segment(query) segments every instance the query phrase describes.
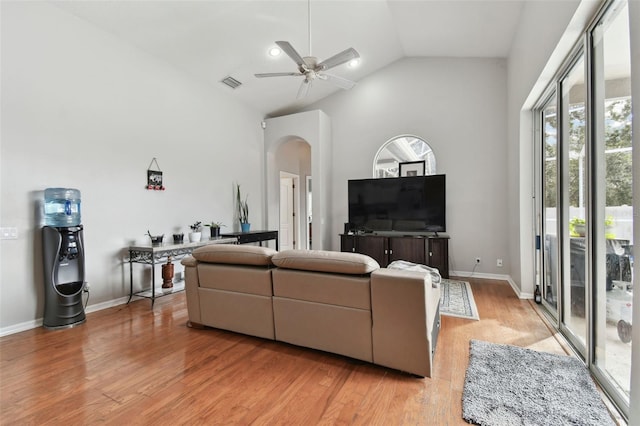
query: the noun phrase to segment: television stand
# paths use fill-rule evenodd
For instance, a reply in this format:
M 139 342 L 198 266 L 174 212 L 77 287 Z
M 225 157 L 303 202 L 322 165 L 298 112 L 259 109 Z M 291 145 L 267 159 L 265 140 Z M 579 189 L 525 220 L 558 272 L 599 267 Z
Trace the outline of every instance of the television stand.
M 448 236 L 435 234 L 427 235 L 423 233 L 406 235 L 400 232 L 383 232 L 375 234 L 341 234 L 341 251 L 365 254 L 373 258 L 383 267 L 396 260 L 403 260 L 426 265 L 438 269 L 443 278 L 449 278 Z

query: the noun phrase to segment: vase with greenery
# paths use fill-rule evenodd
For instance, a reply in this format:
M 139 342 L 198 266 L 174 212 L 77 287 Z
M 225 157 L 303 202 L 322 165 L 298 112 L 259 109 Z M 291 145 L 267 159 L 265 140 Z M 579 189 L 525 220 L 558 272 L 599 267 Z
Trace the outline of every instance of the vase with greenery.
M 191 233 L 189 234 L 189 238 L 190 242 L 199 242 L 201 239 L 201 228 L 202 224 L 201 221 L 198 221 L 191 225 L 190 224 Z
M 243 200 L 241 195 L 240 186 L 238 183 L 236 186 L 236 198 L 238 219 L 240 223 L 242 233 L 243 232 L 248 232 L 250 229 L 250 224 L 248 220 L 249 209 L 247 201 L 248 195 Z
M 218 238 L 220 234 L 220 228 L 224 226 L 226 226 L 220 222 L 212 222 L 204 225 L 204 226 L 209 227 L 210 227 L 211 237 L 212 238 Z

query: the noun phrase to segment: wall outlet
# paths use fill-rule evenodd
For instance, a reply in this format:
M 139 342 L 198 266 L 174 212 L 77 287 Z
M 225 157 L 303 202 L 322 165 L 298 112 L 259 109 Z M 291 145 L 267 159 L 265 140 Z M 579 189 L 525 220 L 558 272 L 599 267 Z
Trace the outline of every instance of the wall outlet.
M 498 258 L 496 263 L 497 267 L 502 267 L 503 265 L 503 260 L 499 258 Z
M 4 227 L 0 228 L 0 239 L 5 240 L 17 239 L 18 237 L 18 229 L 15 227 Z
M 480 257 L 476 257 L 475 259 L 475 263 L 478 264 L 482 263 L 481 262 L 481 258 Z

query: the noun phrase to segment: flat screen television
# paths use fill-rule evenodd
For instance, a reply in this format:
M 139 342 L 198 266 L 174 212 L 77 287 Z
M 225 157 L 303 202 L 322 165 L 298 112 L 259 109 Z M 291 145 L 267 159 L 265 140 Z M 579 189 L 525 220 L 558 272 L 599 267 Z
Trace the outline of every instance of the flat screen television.
M 429 175 L 408 177 L 352 180 L 348 180 L 348 218 L 353 228 L 360 232 L 392 231 L 417 233 L 422 232 L 446 232 L 446 175 Z

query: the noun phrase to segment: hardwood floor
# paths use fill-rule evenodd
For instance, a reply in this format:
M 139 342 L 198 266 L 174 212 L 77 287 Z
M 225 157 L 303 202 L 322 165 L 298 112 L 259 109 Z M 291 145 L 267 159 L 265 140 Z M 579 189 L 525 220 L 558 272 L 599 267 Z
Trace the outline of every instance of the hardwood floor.
M 152 311 L 148 299 L 88 314 L 86 323 L 71 329 L 52 331 L 40 328 L 0 338 L 0 423 L 5 424 L 225 424 L 404 424 L 447 425 L 466 424 L 461 417 L 461 398 L 471 338 L 559 353 L 565 353 L 537 313 L 533 303 L 518 299 L 506 281 L 466 279 L 471 282 L 481 321 L 444 317 L 435 356 L 433 378 L 420 379 L 389 369 L 331 354 L 213 329 L 199 330 L 186 327 L 187 315 L 184 292 L 158 299 Z

